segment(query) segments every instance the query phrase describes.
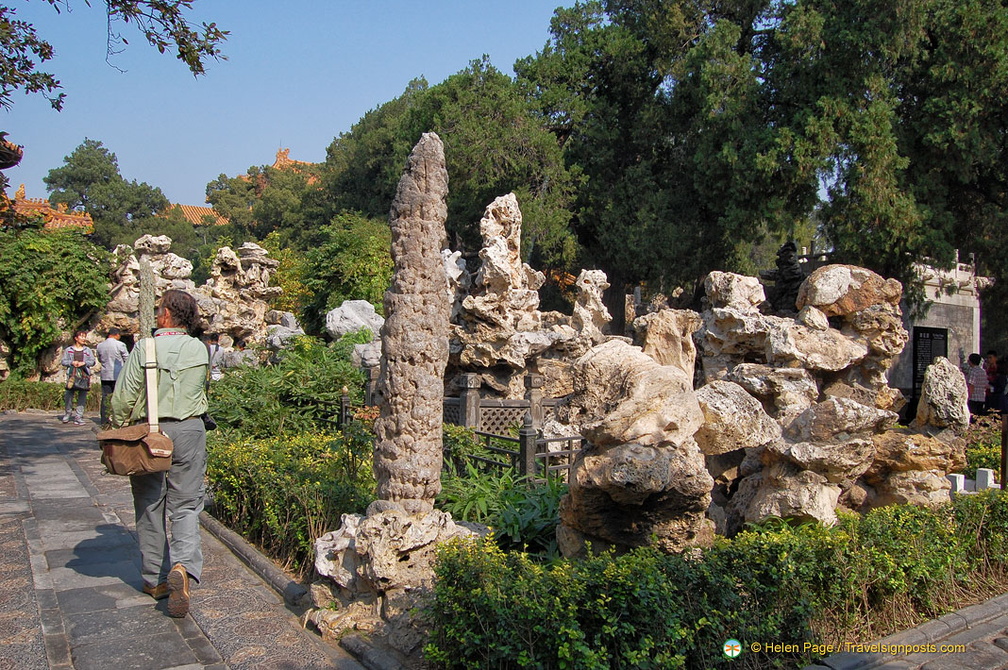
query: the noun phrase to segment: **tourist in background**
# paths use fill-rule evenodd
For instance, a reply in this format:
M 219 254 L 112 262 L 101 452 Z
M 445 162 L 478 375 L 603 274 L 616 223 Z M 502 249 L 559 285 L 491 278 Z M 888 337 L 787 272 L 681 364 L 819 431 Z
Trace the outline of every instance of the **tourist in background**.
M 90 388 L 91 371 L 96 362 L 96 358 L 93 350 L 85 345 L 87 330 L 78 328 L 74 335 L 74 343 L 64 350 L 61 360 L 61 366 L 66 368 L 67 380 L 64 395 L 64 405 L 65 411 L 61 420 L 63 424 L 68 423 L 72 420 L 75 425 L 84 426 L 85 422 L 83 417 L 85 409 L 87 395 Z
M 971 414 L 978 415 L 985 415 L 985 404 L 988 385 L 987 373 L 982 366 L 983 358 L 977 353 L 971 353 L 968 358 L 968 368 L 965 374 L 968 390 L 968 404 Z
M 172 439 L 174 446 L 169 472 L 130 476 L 142 563 L 143 591 L 155 599 L 168 598 L 167 612 L 171 617 L 184 617 L 190 610 L 190 579 L 199 583 L 203 565 L 200 535 L 199 514 L 204 508 L 206 461 L 206 433 L 201 415 L 207 412 L 205 388 L 209 362 L 207 348 L 201 341 L 189 335 L 197 324 L 199 314 L 196 300 L 184 291 L 168 290 L 163 295 L 156 313 L 155 347 L 158 371 L 158 411 L 161 430 Z M 111 400 L 111 421 L 117 427 L 145 420 L 147 415 L 144 365 L 146 361 L 145 346 L 137 342 L 124 367 Z
M 115 382 L 128 356 L 127 346 L 120 340 L 121 332 L 119 328 L 114 327 L 109 329 L 106 339 L 97 345 L 97 357 L 101 367 L 100 374 L 102 393 L 100 408 L 100 422 L 103 427 L 108 422 L 108 400 L 115 388 Z
M 1006 366 L 1001 365 L 994 376 L 993 380 L 990 384 L 990 390 L 987 397 L 986 410 L 1004 414 L 1008 409 L 1008 398 L 1005 394 L 1008 389 L 1008 370 L 1005 370 Z
M 207 336 L 207 345 L 209 361 L 209 381 L 216 381 L 222 379 L 221 362 L 223 353 L 219 343 L 219 334 L 212 333 Z
M 995 397 L 997 394 L 995 387 L 997 383 L 998 373 L 998 359 L 996 350 L 989 350 L 985 356 L 984 365 L 988 380 L 988 388 L 985 400 L 985 411 L 997 410 L 1000 403 L 999 399 Z

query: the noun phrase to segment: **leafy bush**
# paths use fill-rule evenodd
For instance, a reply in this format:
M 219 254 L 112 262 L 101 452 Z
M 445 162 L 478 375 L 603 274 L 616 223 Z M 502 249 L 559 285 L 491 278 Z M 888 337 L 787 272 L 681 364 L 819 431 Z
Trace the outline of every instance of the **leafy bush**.
M 371 468 L 373 437 L 358 424 L 353 421 L 338 433 L 309 433 L 258 439 L 227 433 L 209 433 L 207 471 L 212 514 L 293 570 L 306 574 L 311 570 L 314 559 L 314 539 L 338 526 L 341 513 L 361 513 L 373 499 L 375 485 Z
M 0 311 L 0 338 L 6 342 L 11 352 L 11 368 L 17 372 L 29 374 L 35 370 L 39 356 L 59 337 L 62 330 L 103 309 L 108 301 L 108 286 L 109 257 L 106 251 L 87 241 L 80 232 L 29 229 L 8 231 L 0 229 Z
M 566 485 L 554 478 L 541 485 L 530 483 L 510 468 L 489 472 L 480 471 L 471 461 L 466 461 L 464 474 L 450 470 L 442 474 L 442 490 L 437 501 L 438 506 L 457 519 L 491 526 L 501 548 L 532 552 L 550 558 L 557 556 L 555 532 L 559 517 L 559 501 L 567 490 Z
M 889 507 L 845 518 L 833 529 L 816 524 L 791 525 L 776 519 L 749 528 L 732 539 L 718 538 L 710 548 L 665 556 L 645 547 L 618 557 L 609 552 L 580 561 L 563 559 L 543 567 L 522 553 L 506 553 L 488 541 L 460 541 L 444 546 L 439 554 L 433 598 L 427 612 L 432 627 L 426 657 L 442 668 L 524 667 L 547 668 L 680 667 L 693 668 L 741 667 L 748 668 L 800 667 L 823 654 L 827 646 L 877 638 L 962 605 L 966 587 L 980 598 L 1003 592 L 1008 582 L 1008 495 L 997 490 L 956 498 L 952 504 L 936 507 Z M 784 653 L 751 650 L 751 642 L 795 644 L 796 650 Z M 722 656 L 722 644 L 731 637 L 742 641 L 743 655 L 733 660 Z
M 966 455 L 967 465 L 963 472 L 968 478 L 975 479 L 977 468 L 989 468 L 999 473 L 1000 469 L 1001 441 L 1002 423 L 999 416 L 995 415 L 973 417 L 971 424 L 965 436 L 966 442 Z M 1002 480 L 998 473 L 998 481 Z
M 445 467 L 454 472 L 463 467 L 467 458 L 474 456 L 487 457 L 489 453 L 483 443 L 471 428 L 445 423 L 442 432 Z
M 245 367 L 235 368 L 210 386 L 210 412 L 223 428 L 240 431 L 243 436 L 263 438 L 276 435 L 293 435 L 335 428 L 338 416 L 343 387 L 347 389 L 352 401 L 361 402 L 363 374 L 350 363 L 350 354 L 354 344 L 366 341 L 370 337 L 362 333 L 348 334 L 329 346 L 316 339 L 308 337 L 295 338 L 290 347 L 282 352 L 278 363 L 259 368 Z
M 62 384 L 46 382 L 28 381 L 13 377 L 0 382 L 0 410 L 9 410 L 22 411 L 28 409 L 59 411 L 64 409 L 64 388 Z M 87 396 L 86 403 L 86 411 L 98 411 L 101 397 L 101 388 L 98 384 L 94 384 Z
M 977 468 L 989 468 L 999 473 L 1001 465 L 1001 452 L 1000 439 L 996 442 L 978 442 L 967 446 L 966 454 L 967 466 L 964 472 L 967 478 L 975 479 Z M 1002 478 L 998 474 L 998 480 L 1002 482 Z

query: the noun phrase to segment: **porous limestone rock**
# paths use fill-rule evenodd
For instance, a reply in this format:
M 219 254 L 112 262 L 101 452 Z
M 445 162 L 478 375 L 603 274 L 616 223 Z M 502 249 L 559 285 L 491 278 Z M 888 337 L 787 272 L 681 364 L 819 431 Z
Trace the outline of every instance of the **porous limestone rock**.
M 865 309 L 848 315 L 846 319 L 852 330 L 859 334 L 866 342 L 872 352 L 879 354 L 891 360 L 900 354 L 909 340 L 909 334 L 903 325 L 900 309 L 887 304 L 873 305 Z
M 767 333 L 765 341 L 765 359 L 767 363 L 780 367 L 803 367 L 811 370 L 833 372 L 842 370 L 860 362 L 868 355 L 868 346 L 864 342 L 844 336 L 841 332 L 835 329 L 816 330 L 791 321 L 778 320 L 773 323 L 774 327 Z
M 811 471 L 823 476 L 829 483 L 840 484 L 846 482 L 852 482 L 866 472 L 872 464 L 876 449 L 874 442 L 870 437 L 848 439 L 840 442 L 799 442 L 795 443 L 779 442 L 767 448 L 764 458 L 772 462 L 768 455 L 774 453 L 804 470 Z
M 796 305 L 799 310 L 808 305 L 815 306 L 828 316 L 845 316 L 868 308 L 874 305 L 887 304 L 897 306 L 902 296 L 902 285 L 895 279 L 885 279 L 873 271 L 856 266 L 834 264 L 821 267 L 813 271 L 800 287 Z
M 511 193 L 497 198 L 488 207 L 479 224 L 484 246 L 479 253 L 482 262 L 474 281 L 472 292 L 463 301 L 463 309 L 479 318 L 513 332 L 537 330 L 540 324 L 538 308 L 539 302 L 538 289 L 544 284 L 545 276 L 520 260 L 520 248 L 522 215 L 515 196 Z
M 264 343 L 267 349 L 274 352 L 278 352 L 286 348 L 294 338 L 305 335 L 304 331 L 301 327 L 293 328 L 277 324 L 267 326 L 267 331 Z
M 636 347 L 620 340 L 611 340 L 591 349 L 575 363 L 573 374 L 574 393 L 569 402 L 570 418 L 568 422 L 579 426 L 584 437 L 596 447 L 633 443 L 646 445 L 681 444 L 692 437 L 704 420 L 692 386 L 692 379 L 676 367 L 660 365 Z
M 265 249 L 251 242 L 245 242 L 236 252 L 227 246 L 219 249 L 211 268 L 211 275 L 206 284 L 198 288 L 194 296 L 200 304 L 201 314 L 207 322 L 206 331 L 229 335 L 235 339 L 259 342 L 263 340 L 266 334 L 265 314 L 269 310 L 268 301 L 281 294 L 282 288 L 269 286 L 269 281 L 279 264 L 277 260 L 269 257 Z
M 711 357 L 736 357 L 740 359 L 765 356 L 767 335 L 777 324 L 786 321 L 782 318 L 753 313 L 745 312 L 732 307 L 706 309 L 702 314 L 703 324 L 696 336 L 697 344 L 704 358 Z
M 570 475 L 570 488 L 561 505 L 561 529 L 557 530 L 562 550 L 569 555 L 580 553 L 586 540 L 596 547 L 612 544 L 626 547 L 649 544 L 653 535 L 659 547 L 670 552 L 711 541 L 713 526 L 703 515 L 710 504 L 713 481 L 704 467 L 704 459 L 692 436 L 703 420 L 689 377 L 676 367 L 660 365 L 640 349 L 620 340 L 611 340 L 589 350 L 574 366 L 574 392 L 570 400 L 569 422 L 579 426 L 593 448 L 579 453 Z
M 154 276 L 155 294 L 160 295 L 169 289 L 183 290 L 191 294 L 197 301 L 200 311 L 202 329 L 225 337 L 262 343 L 267 335 L 268 301 L 281 293 L 282 288 L 269 286 L 269 280 L 280 262 L 270 258 L 263 248 L 253 243 L 245 243 L 236 251 L 228 247 L 221 247 L 215 256 L 207 284 L 197 287 L 190 278 L 192 264 L 170 252 L 171 241 L 169 237 L 145 235 L 137 240 L 133 248 L 121 244 L 112 255 L 119 265 L 113 274 L 115 283 L 110 295 L 110 300 L 96 330 L 103 332 L 112 327 L 118 327 L 125 333 L 138 333 L 139 292 L 141 259 L 149 264 Z
M 779 461 L 756 474 L 741 481 L 739 491 L 729 505 L 729 518 L 741 519 L 745 522 L 759 522 L 771 516 L 799 520 L 813 520 L 832 526 L 836 521 L 836 507 L 841 490 L 839 486 L 829 483 L 826 477 L 784 461 Z M 740 525 L 737 520 L 733 524 L 736 528 Z
M 968 391 L 964 375 L 946 357 L 936 357 L 925 371 L 914 426 L 924 429 L 931 427 L 941 429 L 950 428 L 961 435 L 969 426 L 970 416 L 968 406 Z
M 846 435 L 881 432 L 893 426 L 899 418 L 896 413 L 861 404 L 847 398 L 830 398 L 814 405 L 797 417 L 790 425 L 787 432 L 787 437 L 795 441 L 828 441 L 841 434 Z
M 931 471 L 914 470 L 910 471 L 892 473 L 874 489 L 874 496 L 869 502 L 872 507 L 879 507 L 889 505 L 938 505 L 950 502 L 951 484 L 943 471 L 939 470 Z
M 349 333 L 356 332 L 364 328 L 370 330 L 374 340 L 378 339 L 384 320 L 382 316 L 377 313 L 374 305 L 365 300 L 345 300 L 341 305 L 326 314 L 326 330 L 333 339 L 337 339 Z
M 827 316 L 819 309 L 811 305 L 807 305 L 801 309 L 796 317 L 796 321 L 801 324 L 814 330 L 823 331 L 829 329 L 830 325 Z
M 713 538 L 713 525 L 704 516 L 710 504 L 713 480 L 705 468 L 703 457 L 692 439 L 680 445 L 662 445 L 622 444 L 579 454 L 573 467 L 569 483 L 569 493 L 562 499 L 560 514 L 562 530 L 558 529 L 558 537 L 565 538 L 561 548 L 565 555 L 582 555 L 586 540 L 597 550 L 612 545 L 625 548 L 653 544 L 665 551 L 680 551 L 689 546 L 707 545 Z
M 688 310 L 677 310 L 665 308 L 636 318 L 632 324 L 644 353 L 650 356 L 662 365 L 670 365 L 676 367 L 692 378 L 694 374 L 697 351 L 692 335 L 701 327 L 702 321 L 698 313 Z
M 317 609 L 307 613 L 307 619 L 315 623 L 326 638 L 337 639 L 350 629 L 379 635 L 383 641 L 404 656 L 416 655 L 423 632 L 411 616 L 411 610 L 419 605 L 424 593 L 429 591 L 434 578 L 433 565 L 438 545 L 453 538 L 485 535 L 489 529 L 457 525 L 449 514 L 436 510 L 423 514 L 410 514 L 397 505 L 378 502 L 370 506 L 366 515 L 343 514 L 340 529 L 322 535 L 315 542 L 315 566 L 317 574 L 331 580 L 328 590 L 312 589 L 313 603 Z
M 362 628 L 402 656 L 417 657 L 426 635 L 413 615 L 433 581 L 433 563 L 437 545 L 453 538 L 487 532 L 457 525 L 447 513 L 432 508 L 439 490 L 442 460 L 443 376 L 448 356 L 448 332 L 450 297 L 443 259 L 448 179 L 441 139 L 435 133 L 425 133 L 410 154 L 390 212 L 394 272 L 390 289 L 385 293 L 385 321 L 381 327 L 382 365 L 380 415 L 375 423 L 376 443 L 373 462 L 377 483 L 377 500 L 370 505 L 365 516 L 343 515 L 341 527 L 316 541 L 316 571 L 334 581 L 341 605 L 336 614 L 309 613 L 308 618 L 334 636 L 351 627 Z
M 453 298 L 449 367 L 446 376 L 446 388 L 456 388 L 460 374 L 477 374 L 486 393 L 508 399 L 523 398 L 525 390 L 525 377 L 530 374 L 544 377 L 544 392 L 551 398 L 569 393 L 571 363 L 607 336 L 601 331 L 611 318 L 600 297 L 608 283 L 602 271 L 583 271 L 577 279 L 571 277 L 574 302 L 573 315 L 539 311 L 538 289 L 544 284 L 545 276 L 520 260 L 522 213 L 514 195 L 509 194 L 494 200 L 486 209 L 480 228 L 483 239 L 478 272 L 472 278 L 458 252 L 442 251 L 442 259 L 448 274 L 448 292 Z
M 865 478 L 871 483 L 877 483 L 888 473 L 916 471 L 940 471 L 944 473 L 957 472 L 966 467 L 966 440 L 953 434 L 947 435 L 929 436 L 903 429 L 890 431 L 873 437 L 876 455 Z
M 758 306 L 766 300 L 764 289 L 758 278 L 733 273 L 714 271 L 708 274 L 704 281 L 705 292 L 713 308 L 731 308 L 746 312 L 758 311 Z
M 815 403 L 819 395 L 819 390 L 815 379 L 810 372 L 802 368 L 777 368 L 763 364 L 741 363 L 732 368 L 726 378 L 740 385 L 751 394 L 763 401 L 764 406 L 771 415 L 775 417 L 782 427 L 787 427 L 793 419 L 801 414 Z
M 391 285 L 385 296 L 385 321 L 382 327 L 384 396 L 379 417 L 375 423 L 376 443 L 374 460 L 378 499 L 399 502 L 408 513 L 426 513 L 432 510 L 435 496 L 439 493 L 442 458 L 443 377 L 448 357 L 448 326 L 450 306 L 446 292 L 447 281 L 441 256 L 445 243 L 444 223 L 447 216 L 448 177 L 441 140 L 435 133 L 425 133 L 410 155 L 390 212 L 394 272 Z
M 604 337 L 602 330 L 611 320 L 611 316 L 602 299 L 603 292 L 610 287 L 605 274 L 600 270 L 582 270 L 575 282 L 577 293 L 571 323 L 573 328 L 580 331 L 584 337 L 590 340 L 592 344 L 597 344 L 603 341 Z
M 696 397 L 704 416 L 704 421 L 694 435 L 702 453 L 707 456 L 722 454 L 740 449 L 757 447 L 779 440 L 781 436 L 781 426 L 768 415 L 760 402 L 739 385 L 729 381 L 714 381 L 696 390 Z

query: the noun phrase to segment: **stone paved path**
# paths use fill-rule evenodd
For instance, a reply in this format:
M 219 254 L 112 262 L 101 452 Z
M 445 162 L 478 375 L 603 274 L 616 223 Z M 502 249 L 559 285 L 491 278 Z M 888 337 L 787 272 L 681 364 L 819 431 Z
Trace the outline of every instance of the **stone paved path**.
M 194 588 L 190 615 L 178 620 L 166 616 L 164 605 L 143 594 L 128 478 L 106 475 L 100 463 L 91 421 L 86 428 L 60 424 L 56 413 L 25 413 L 0 416 L 0 670 L 59 670 L 245 669 L 288 670 L 315 668 L 358 670 L 363 667 L 344 651 L 322 643 L 316 635 L 303 630 L 282 599 L 211 534 L 203 532 L 205 565 L 202 584 Z
M 1008 667 L 1008 593 L 932 620 L 915 628 L 897 633 L 873 644 L 886 645 L 888 652 L 837 653 L 824 659 L 805 670 L 933 670 L 1000 670 Z M 905 653 L 892 653 L 894 646 Z

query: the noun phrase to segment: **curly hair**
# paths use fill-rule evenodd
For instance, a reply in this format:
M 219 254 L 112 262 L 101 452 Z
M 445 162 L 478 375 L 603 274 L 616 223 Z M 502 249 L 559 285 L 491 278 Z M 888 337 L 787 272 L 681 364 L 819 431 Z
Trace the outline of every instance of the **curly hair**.
M 159 306 L 170 311 L 174 325 L 190 331 L 196 326 L 199 318 L 199 309 L 196 300 L 189 294 L 183 291 L 175 289 L 170 289 L 163 294 Z

